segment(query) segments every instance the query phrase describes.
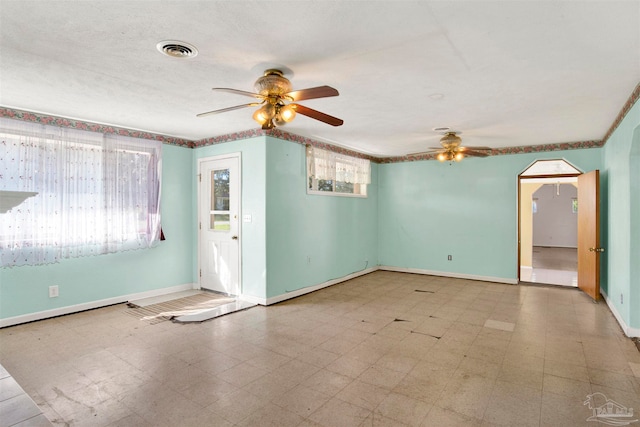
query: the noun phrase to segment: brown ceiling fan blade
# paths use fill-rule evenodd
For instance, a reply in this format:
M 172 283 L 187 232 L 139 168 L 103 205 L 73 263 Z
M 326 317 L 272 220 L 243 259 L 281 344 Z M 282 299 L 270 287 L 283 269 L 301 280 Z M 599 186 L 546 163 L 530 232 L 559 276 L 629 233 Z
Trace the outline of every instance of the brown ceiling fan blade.
M 481 146 L 465 146 L 458 148 L 462 151 L 469 150 L 492 150 L 492 148 L 491 147 Z
M 463 150 L 459 151 L 465 155 L 465 156 L 484 157 L 488 157 L 488 154 L 486 153 L 481 152 L 467 149 L 468 150 L 461 151 Z
M 288 104 L 294 107 L 296 112 L 298 113 L 334 126 L 340 126 L 345 122 L 340 119 L 326 114 L 321 112 L 298 104 Z
M 262 99 L 265 99 L 266 97 L 260 94 L 251 92 L 245 91 L 229 88 L 212 88 L 213 91 L 218 91 L 231 93 L 246 96 Z
M 339 92 L 335 89 L 329 86 L 318 86 L 320 87 L 309 88 L 290 92 L 284 95 L 287 97 L 290 97 L 293 101 L 297 101 L 311 99 L 322 98 L 327 97 L 338 96 Z
M 440 149 L 433 149 L 433 150 L 421 152 L 407 154 L 407 156 L 412 157 L 418 156 L 435 154 L 447 151 Z
M 198 117 L 202 117 L 210 115 L 218 114 L 226 112 L 244 108 L 249 107 L 253 107 L 263 104 L 261 103 L 247 103 L 249 104 L 244 104 L 225 108 L 206 112 L 197 114 L 196 116 Z

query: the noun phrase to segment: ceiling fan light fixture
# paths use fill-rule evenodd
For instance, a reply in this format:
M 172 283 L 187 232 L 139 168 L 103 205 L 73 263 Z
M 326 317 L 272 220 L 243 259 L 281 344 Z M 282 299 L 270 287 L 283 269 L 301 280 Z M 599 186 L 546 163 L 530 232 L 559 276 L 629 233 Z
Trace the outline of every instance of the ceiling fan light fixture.
M 268 103 L 263 106 L 254 112 L 253 119 L 260 124 L 263 125 L 266 123 L 271 121 L 276 115 L 276 109 L 274 105 L 270 103 Z
M 455 161 L 460 161 L 464 158 L 464 154 L 460 152 L 457 152 L 455 155 Z
M 278 115 L 281 120 L 286 123 L 290 122 L 295 118 L 296 114 L 295 107 L 291 105 L 286 105 L 279 108 L 279 110 Z

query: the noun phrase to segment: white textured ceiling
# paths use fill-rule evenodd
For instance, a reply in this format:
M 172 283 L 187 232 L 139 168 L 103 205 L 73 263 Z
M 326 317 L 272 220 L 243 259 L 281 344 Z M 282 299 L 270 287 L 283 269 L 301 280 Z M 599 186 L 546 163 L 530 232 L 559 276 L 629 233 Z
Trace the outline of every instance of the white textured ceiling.
M 271 1 L 14 1 L 0 0 L 0 105 L 196 140 L 256 128 L 250 108 L 197 119 L 196 113 L 251 102 L 247 97 L 210 91 L 213 86 L 253 91 L 253 84 L 266 68 L 281 67 L 288 71 L 294 90 L 328 84 L 341 92 L 339 97 L 302 101 L 304 105 L 343 119 L 344 125 L 336 128 L 300 115 L 282 130 L 378 156 L 394 156 L 426 150 L 440 139 L 431 128 L 446 126 L 462 131 L 463 144 L 498 148 L 602 139 L 640 79 L 640 1 Z M 190 59 L 169 58 L 156 51 L 157 42 L 169 39 L 195 44 L 200 55 Z

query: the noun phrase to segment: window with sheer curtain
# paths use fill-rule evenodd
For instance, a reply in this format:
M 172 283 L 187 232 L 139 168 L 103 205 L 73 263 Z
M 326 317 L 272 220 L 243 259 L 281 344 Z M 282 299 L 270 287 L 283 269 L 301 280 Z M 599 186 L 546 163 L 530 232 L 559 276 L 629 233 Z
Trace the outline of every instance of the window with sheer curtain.
M 161 142 L 66 128 L 43 124 L 0 118 L 0 187 L 3 197 L 26 195 L 26 199 L 0 215 L 0 259 L 2 267 L 53 263 L 63 259 L 152 247 L 160 240 Z
M 371 169 L 369 160 L 308 146 L 307 151 L 307 175 L 308 185 L 307 190 L 309 194 L 341 195 L 363 197 L 367 195 L 366 189 L 371 180 Z

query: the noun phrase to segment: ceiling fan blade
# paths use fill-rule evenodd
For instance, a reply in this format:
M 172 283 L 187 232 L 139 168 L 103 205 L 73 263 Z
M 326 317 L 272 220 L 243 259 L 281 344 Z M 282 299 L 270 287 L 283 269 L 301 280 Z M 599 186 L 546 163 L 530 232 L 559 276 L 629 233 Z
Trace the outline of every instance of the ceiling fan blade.
M 407 154 L 407 156 L 412 157 L 417 156 L 434 154 L 438 153 L 445 152 L 445 150 L 439 149 L 436 149 L 428 151 L 413 153 Z
M 470 150 L 468 149 L 475 150 L 492 150 L 492 148 L 491 147 L 481 146 L 465 146 L 458 149 L 463 150 Z
M 463 153 L 465 156 L 484 157 L 488 157 L 488 154 L 486 153 L 481 152 L 467 149 L 468 150 L 460 150 L 459 152 Z
M 321 112 L 298 104 L 288 104 L 294 107 L 296 112 L 306 116 L 323 122 L 333 126 L 340 126 L 345 122 L 340 119 L 326 114 Z
M 338 96 L 339 92 L 335 89 L 331 87 L 327 86 L 320 86 L 318 87 L 310 88 L 289 92 L 284 96 L 291 97 L 293 101 L 297 101 L 311 99 L 322 98 L 327 97 Z
M 262 99 L 263 99 L 267 98 L 263 95 L 256 93 L 245 91 L 229 88 L 212 88 L 213 91 L 219 91 L 231 93 L 246 96 Z
M 197 114 L 196 116 L 198 117 L 202 117 L 226 112 L 244 108 L 249 107 L 253 107 L 263 104 L 261 103 L 247 103 L 249 104 L 244 104 L 225 108 L 206 112 Z

